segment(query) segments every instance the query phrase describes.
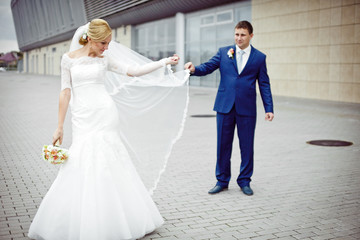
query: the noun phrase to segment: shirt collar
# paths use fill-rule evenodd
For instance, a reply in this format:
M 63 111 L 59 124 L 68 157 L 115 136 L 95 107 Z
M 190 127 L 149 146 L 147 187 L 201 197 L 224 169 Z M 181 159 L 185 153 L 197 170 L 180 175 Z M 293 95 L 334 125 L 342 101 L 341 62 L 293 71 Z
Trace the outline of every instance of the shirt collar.
M 243 51 L 247 54 L 249 54 L 251 50 L 251 45 L 249 44 L 250 45 L 246 48 L 241 51 Z M 239 53 L 241 49 L 239 48 L 237 44 L 235 44 L 236 46 L 236 52 Z

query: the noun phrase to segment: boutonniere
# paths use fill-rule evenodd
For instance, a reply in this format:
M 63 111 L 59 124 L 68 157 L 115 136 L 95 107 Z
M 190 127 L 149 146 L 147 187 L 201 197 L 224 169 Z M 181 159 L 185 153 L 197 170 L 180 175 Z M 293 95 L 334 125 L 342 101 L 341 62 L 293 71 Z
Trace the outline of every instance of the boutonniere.
M 233 59 L 234 53 L 234 49 L 232 48 L 230 48 L 228 52 L 227 51 L 227 56 L 228 54 L 229 58 Z

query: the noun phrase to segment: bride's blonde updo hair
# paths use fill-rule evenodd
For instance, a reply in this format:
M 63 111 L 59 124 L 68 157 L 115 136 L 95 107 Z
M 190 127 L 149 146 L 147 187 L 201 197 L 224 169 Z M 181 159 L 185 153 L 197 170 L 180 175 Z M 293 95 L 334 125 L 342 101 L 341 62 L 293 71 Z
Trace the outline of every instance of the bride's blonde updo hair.
M 83 34 L 82 36 L 79 40 L 79 42 L 81 45 L 85 45 L 89 42 L 88 41 L 89 38 L 96 42 L 98 42 L 102 41 L 108 37 L 112 32 L 112 31 L 109 25 L 105 20 L 101 19 L 95 19 L 90 22 L 88 30 L 85 36 Z

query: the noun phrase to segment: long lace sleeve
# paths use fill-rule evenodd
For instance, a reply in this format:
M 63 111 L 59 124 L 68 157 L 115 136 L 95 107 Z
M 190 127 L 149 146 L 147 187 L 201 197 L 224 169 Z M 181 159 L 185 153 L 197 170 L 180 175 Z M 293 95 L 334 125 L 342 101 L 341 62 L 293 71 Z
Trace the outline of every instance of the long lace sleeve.
M 144 65 L 138 66 L 140 65 L 130 66 L 129 67 L 127 73 L 128 74 L 132 76 L 137 76 L 135 77 L 141 76 L 154 71 L 162 67 L 165 67 L 166 65 L 165 59 L 161 59 L 161 60 L 153 62 L 148 63 Z
M 71 79 L 70 66 L 70 62 L 66 54 L 65 53 L 62 57 L 61 62 L 61 91 L 67 88 L 70 88 L 71 90 Z
M 119 74 L 126 75 L 128 70 L 128 65 L 126 65 L 118 61 L 117 61 L 111 57 L 108 57 L 108 70 Z
M 147 63 L 143 65 L 124 65 L 109 57 L 108 64 L 108 70 L 114 72 L 121 74 L 133 76 L 138 77 L 152 72 L 162 67 L 165 67 L 166 63 L 166 59 L 162 59 L 158 61 L 152 62 Z

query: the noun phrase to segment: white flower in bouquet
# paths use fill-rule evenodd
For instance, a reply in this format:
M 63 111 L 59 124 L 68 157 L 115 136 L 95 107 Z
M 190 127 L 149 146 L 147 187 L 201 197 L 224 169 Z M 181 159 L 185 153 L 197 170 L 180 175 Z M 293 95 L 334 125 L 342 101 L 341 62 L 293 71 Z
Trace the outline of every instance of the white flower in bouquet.
M 68 150 L 66 149 L 61 148 L 57 146 L 49 145 L 44 145 L 42 151 L 42 155 L 44 160 L 50 162 L 48 163 L 57 164 L 61 164 L 65 162 L 68 158 Z

